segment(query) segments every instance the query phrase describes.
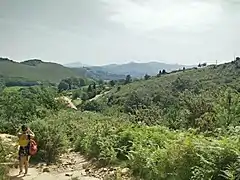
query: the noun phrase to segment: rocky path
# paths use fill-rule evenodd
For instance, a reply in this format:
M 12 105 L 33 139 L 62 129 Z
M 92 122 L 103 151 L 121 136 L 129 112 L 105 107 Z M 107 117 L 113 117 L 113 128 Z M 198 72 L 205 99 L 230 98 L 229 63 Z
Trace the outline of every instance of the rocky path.
M 30 165 L 28 175 L 24 176 L 25 175 L 18 175 L 19 171 L 18 166 L 18 161 L 14 155 L 10 154 L 12 158 L 8 158 L 11 159 L 8 163 L 3 163 L 9 166 L 13 167 L 9 172 L 8 176 L 10 180 L 89 180 L 120 179 L 124 180 L 129 179 L 129 169 L 127 168 L 114 167 L 102 168 L 96 168 L 92 163 L 88 161 L 79 153 L 70 151 L 69 149 L 68 153 L 64 154 L 60 157 L 60 162 L 54 165 L 47 166 L 46 164 L 42 163 L 35 165 Z M 0 134 L 0 141 L 1 139 L 4 145 L 8 144 L 9 145 L 9 151 L 13 152 L 17 149 L 16 144 L 16 137 L 6 134 Z
M 18 175 L 19 169 L 15 168 L 11 169 L 9 173 L 10 180 L 100 180 L 100 178 L 92 177 L 88 175 L 86 171 L 89 170 L 83 167 L 86 166 L 87 162 L 86 161 L 80 154 L 76 153 L 69 153 L 71 154 L 66 154 L 61 157 L 61 163 L 54 165 L 48 166 L 44 164 L 39 164 L 35 166 L 30 166 L 28 175 L 24 176 L 25 175 Z

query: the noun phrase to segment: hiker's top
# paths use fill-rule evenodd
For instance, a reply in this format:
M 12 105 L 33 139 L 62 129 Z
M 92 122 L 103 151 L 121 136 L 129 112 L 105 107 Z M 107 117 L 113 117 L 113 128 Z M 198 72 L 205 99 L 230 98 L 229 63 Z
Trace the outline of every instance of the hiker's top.
M 23 132 L 18 133 L 19 141 L 18 139 L 19 146 L 24 147 L 28 146 L 30 141 L 30 138 L 34 138 L 35 135 L 34 134 L 29 128 L 25 128 L 24 130 L 23 128 Z
M 26 147 L 29 143 L 29 136 L 28 138 L 29 135 L 21 133 L 19 133 L 18 137 L 19 135 L 19 146 Z

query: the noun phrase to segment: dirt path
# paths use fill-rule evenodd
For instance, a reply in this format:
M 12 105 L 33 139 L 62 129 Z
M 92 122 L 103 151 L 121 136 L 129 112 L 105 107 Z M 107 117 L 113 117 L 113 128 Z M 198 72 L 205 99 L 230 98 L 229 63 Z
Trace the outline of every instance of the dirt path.
M 99 178 L 87 176 L 86 169 L 84 169 L 84 166 L 87 162 L 80 154 L 76 153 L 69 153 L 71 154 L 66 154 L 61 157 L 61 161 L 62 162 L 57 165 L 46 166 L 45 164 L 40 164 L 32 167 L 30 166 L 28 175 L 24 176 L 25 175 L 18 175 L 19 171 L 20 170 L 15 168 L 10 170 L 9 174 L 10 180 L 100 180 Z
M 88 176 L 87 173 L 90 169 L 87 169 L 89 162 L 85 160 L 85 158 L 80 154 L 75 152 L 71 152 L 69 151 L 68 153 L 64 154 L 60 157 L 60 161 L 58 164 L 49 166 L 43 163 L 33 166 L 30 165 L 28 175 L 24 176 L 22 173 L 22 175 L 18 175 L 19 173 L 18 162 L 16 158 L 12 159 L 12 162 L 6 163 L 4 164 L 17 167 L 15 168 L 10 169 L 8 176 L 9 176 L 10 180 L 74 180 L 99 180 L 99 178 L 93 177 Z M 5 145 L 5 143 L 11 146 L 8 146 L 16 149 L 16 137 L 11 135 L 5 134 L 0 134 L 0 141 L 1 139 Z
M 96 95 L 95 97 L 89 100 L 89 101 L 93 101 L 96 100 L 102 96 L 107 94 L 111 91 L 107 91 L 101 94 Z
M 66 102 L 66 103 L 68 107 L 73 109 L 76 110 L 77 110 L 77 108 L 73 103 L 71 99 L 65 96 L 60 97 L 55 99 L 61 99 Z

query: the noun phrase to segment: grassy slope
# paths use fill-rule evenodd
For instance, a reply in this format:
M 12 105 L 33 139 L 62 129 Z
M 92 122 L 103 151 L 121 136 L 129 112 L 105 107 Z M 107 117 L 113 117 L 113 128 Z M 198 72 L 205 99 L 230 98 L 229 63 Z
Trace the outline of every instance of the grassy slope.
M 58 82 L 62 79 L 67 77 L 74 76 L 84 76 L 83 72 L 79 71 L 77 72 L 58 64 L 52 63 L 40 63 L 35 66 L 32 66 L 20 63 L 9 61 L 0 61 L 0 74 L 1 74 L 8 77 L 20 77 L 25 78 L 29 80 L 36 80 L 45 81 Z
M 173 83 L 179 78 L 184 81 L 188 83 L 187 87 L 189 88 L 194 86 L 198 86 L 200 90 L 201 89 L 207 90 L 208 89 L 214 89 L 227 86 L 239 90 L 240 88 L 240 68 L 238 68 L 238 62 L 240 65 L 240 62 L 235 61 L 234 63 L 229 63 L 218 65 L 215 69 L 214 66 L 209 66 L 205 68 L 193 69 L 186 70 L 185 72 L 182 71 L 168 74 L 157 77 L 153 77 L 148 80 L 142 80 L 138 81 L 125 85 L 121 87 L 120 91 L 116 92 L 116 88 L 112 90 L 112 94 L 118 99 L 123 100 L 127 99 L 132 92 L 136 92 L 142 97 L 152 97 L 156 94 L 161 94 L 159 95 L 165 96 L 172 95 Z

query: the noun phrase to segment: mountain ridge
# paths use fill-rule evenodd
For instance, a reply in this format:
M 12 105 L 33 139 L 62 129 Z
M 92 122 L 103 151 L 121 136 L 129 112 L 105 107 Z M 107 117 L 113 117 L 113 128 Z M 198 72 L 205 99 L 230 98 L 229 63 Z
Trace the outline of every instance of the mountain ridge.
M 189 65 L 173 64 L 169 64 L 155 61 L 152 61 L 148 62 L 141 63 L 137 62 L 131 62 L 123 64 L 112 64 L 101 66 L 90 66 L 89 68 L 93 69 L 94 70 L 100 70 L 105 71 L 111 73 L 126 75 L 131 75 L 131 76 L 139 78 L 144 76 L 146 74 L 153 75 L 151 76 L 158 74 L 159 71 L 164 69 L 167 71 L 172 71 L 184 68 L 184 67 L 187 68 L 194 67 L 193 65 Z
M 103 71 L 96 71 L 89 69 L 85 67 L 79 68 L 73 68 L 65 67 L 64 65 L 53 62 L 46 62 L 42 60 L 38 59 L 32 59 L 26 60 L 19 62 L 12 60 L 8 58 L 1 58 L 0 56 L 0 75 L 1 77 L 10 78 L 15 78 L 24 79 L 30 81 L 44 81 L 56 83 L 60 82 L 62 79 L 70 77 L 81 77 L 95 79 L 109 80 L 113 80 L 125 78 L 125 76 L 121 75 L 116 75 L 113 73 L 107 73 Z

